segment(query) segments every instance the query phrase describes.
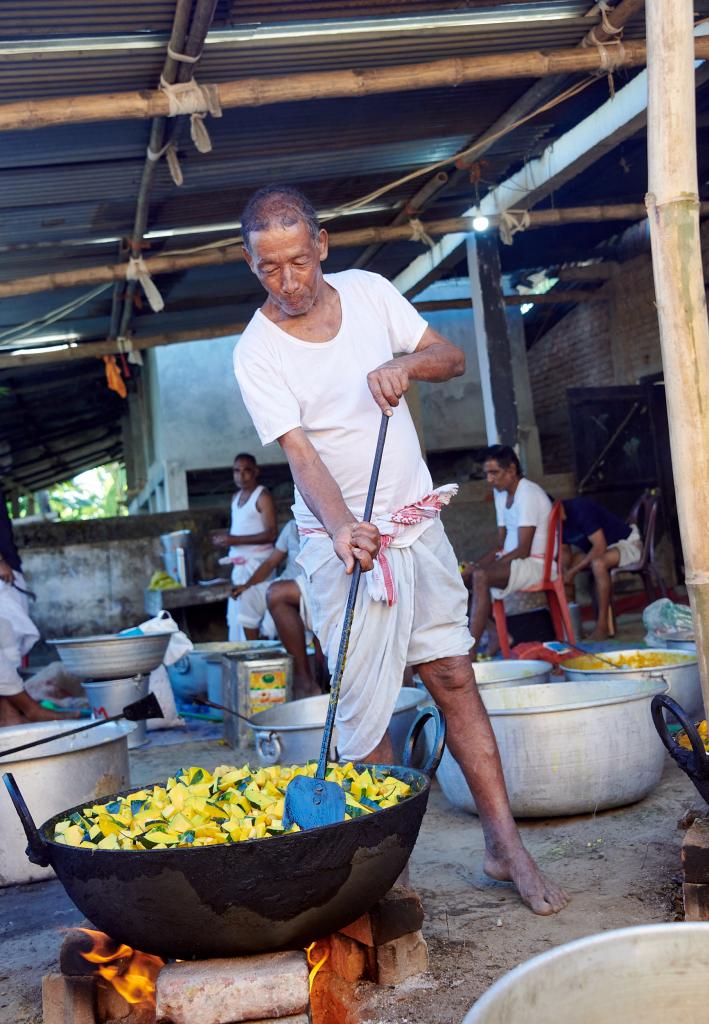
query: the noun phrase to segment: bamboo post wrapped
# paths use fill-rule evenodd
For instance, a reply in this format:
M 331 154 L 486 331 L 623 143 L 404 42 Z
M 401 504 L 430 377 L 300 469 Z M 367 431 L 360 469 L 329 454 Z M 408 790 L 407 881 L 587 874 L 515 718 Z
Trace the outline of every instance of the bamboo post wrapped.
M 709 334 L 700 244 L 696 141 L 693 17 L 692 0 L 654 0 L 647 7 L 648 73 L 648 148 L 649 190 L 646 198 L 651 236 L 653 267 L 667 399 L 672 459 L 687 586 L 694 617 L 705 708 L 709 709 L 709 535 L 704 518 L 709 507 Z

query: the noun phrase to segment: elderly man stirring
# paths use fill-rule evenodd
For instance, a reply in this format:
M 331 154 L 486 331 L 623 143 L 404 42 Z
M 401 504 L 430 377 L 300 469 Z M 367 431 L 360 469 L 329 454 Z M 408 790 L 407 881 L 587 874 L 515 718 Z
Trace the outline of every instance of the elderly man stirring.
M 242 216 L 245 260 L 267 292 L 267 300 L 250 321 L 235 350 L 235 375 L 263 444 L 278 440 L 288 460 L 296 486 L 294 512 L 304 542 L 299 560 L 309 580 L 314 627 L 332 668 L 335 661 L 349 578 L 357 559 L 367 574 L 368 587 L 360 588 L 338 714 L 339 753 L 345 759 L 387 762 L 393 758 L 386 730 L 406 665 L 414 665 L 449 722 L 448 744 L 474 794 L 485 838 L 485 872 L 496 880 L 511 880 L 534 913 L 550 914 L 564 907 L 569 897 L 541 873 L 523 845 L 510 812 L 495 738 L 477 690 L 468 653 L 471 642 L 466 620 L 467 593 L 438 514 L 456 488 L 433 489 L 404 397 L 411 380 L 445 381 L 464 372 L 464 354 L 430 327 L 390 283 L 378 275 L 355 270 L 324 276 L 320 265 L 327 255 L 327 238 L 310 203 L 294 188 L 268 187 L 253 195 Z M 372 525 L 361 522 L 381 411 L 391 416 Z

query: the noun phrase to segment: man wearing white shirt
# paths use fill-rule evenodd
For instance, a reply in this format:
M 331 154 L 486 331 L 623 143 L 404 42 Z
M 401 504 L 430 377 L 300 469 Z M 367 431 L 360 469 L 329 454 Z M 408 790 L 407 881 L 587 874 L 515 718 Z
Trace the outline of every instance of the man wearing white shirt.
M 503 599 L 513 592 L 526 589 L 542 582 L 548 527 L 552 504 L 546 492 L 538 485 L 523 476 L 519 459 L 511 446 L 494 445 L 485 452 L 484 470 L 487 481 L 493 488 L 498 532 L 498 544 L 472 565 L 472 606 L 470 630 L 475 640 L 475 651 L 489 618 L 491 610 L 491 598 Z
M 445 381 L 464 372 L 464 354 L 430 327 L 390 283 L 378 275 L 352 270 L 324 276 L 320 265 L 327 256 L 327 238 L 310 203 L 295 188 L 271 186 L 253 195 L 242 215 L 245 260 L 268 294 L 235 347 L 235 373 L 245 402 L 263 444 L 278 440 L 288 460 L 296 487 L 294 513 L 303 540 L 299 560 L 308 580 L 314 628 L 332 668 L 336 657 L 350 575 L 357 560 L 369 579 L 359 591 L 337 717 L 339 754 L 345 759 L 391 763 L 391 746 L 386 731 L 406 664 L 415 667 L 449 722 L 448 745 L 473 792 L 486 839 L 485 871 L 494 878 L 512 881 L 532 911 L 545 915 L 563 909 L 569 897 L 540 872 L 523 846 L 509 809 L 497 746 L 471 670 L 466 612 L 467 594 L 438 514 L 457 488 L 433 488 L 404 396 L 412 380 Z M 361 522 L 381 413 L 391 416 L 372 523 Z

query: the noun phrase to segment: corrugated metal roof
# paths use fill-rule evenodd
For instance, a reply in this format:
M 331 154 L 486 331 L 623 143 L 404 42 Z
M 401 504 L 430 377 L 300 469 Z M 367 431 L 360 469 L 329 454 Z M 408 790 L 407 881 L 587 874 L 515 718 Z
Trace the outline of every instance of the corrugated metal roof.
M 450 155 L 484 132 L 527 88 L 525 81 L 508 81 L 351 99 L 315 101 L 225 112 L 223 119 L 208 121 L 214 151 L 197 155 L 182 128 L 181 156 L 186 184 L 178 190 L 161 163 L 151 195 L 149 229 L 162 232 L 236 222 L 247 195 L 261 184 L 278 179 L 300 184 L 321 210 L 349 202 L 396 177 Z M 341 68 L 389 66 L 463 55 L 576 45 L 598 18 L 585 18 L 593 0 L 538 0 L 532 3 L 459 0 L 221 0 L 197 75 L 203 82 Z M 116 261 L 119 237 L 129 234 L 150 126 L 147 121 L 124 121 L 7 133 L 0 147 L 0 280 Z M 175 0 L 93 0 L 36 0 L 0 4 L 0 101 L 154 88 L 159 77 Z M 23 400 L 39 425 L 46 405 L 49 452 L 26 445 L 19 480 L 32 488 L 59 478 L 75 452 L 81 461 L 88 436 L 100 455 L 119 449 L 120 400 L 105 390 L 102 363 L 93 360 L 70 366 L 0 371 L 0 383 L 26 387 Z M 238 322 L 247 318 L 259 300 L 259 288 L 244 265 L 234 264 L 160 276 L 158 283 L 168 305 L 162 314 L 136 309 L 133 327 L 138 336 Z M 589 104 L 602 101 L 603 82 L 565 107 L 499 141 L 485 156 L 479 183 L 461 181 L 431 208 L 430 216 L 452 216 L 575 121 Z M 0 306 L 0 331 L 46 313 L 89 289 L 78 288 L 7 299 Z M 102 338 L 108 329 L 111 288 L 60 321 L 59 329 L 74 332 L 81 341 Z M 387 224 L 426 178 L 394 189 L 372 212 L 333 222 L 335 231 L 364 224 Z M 412 256 L 412 246 L 401 243 L 382 247 L 372 267 L 391 276 Z M 219 238 L 219 232 L 200 232 L 152 240 L 148 252 L 172 251 Z M 18 452 L 24 435 L 20 407 L 0 400 L 0 437 L 7 429 Z M 352 264 L 362 250 L 333 249 L 327 267 L 333 271 Z M 628 37 L 642 36 L 642 17 L 625 29 Z M 81 385 L 72 389 L 71 380 L 78 372 Z

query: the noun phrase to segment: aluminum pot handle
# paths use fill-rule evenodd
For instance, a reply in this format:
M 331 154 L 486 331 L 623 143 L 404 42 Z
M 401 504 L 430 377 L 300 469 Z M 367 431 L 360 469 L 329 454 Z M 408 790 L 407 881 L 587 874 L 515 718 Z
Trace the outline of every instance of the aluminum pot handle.
M 29 860 L 36 865 L 43 867 L 49 866 L 51 862 L 48 847 L 36 827 L 32 817 L 12 773 L 4 773 L 2 777 L 26 835 L 28 842 L 26 852 Z
M 419 770 L 431 777 L 433 777 L 440 763 L 445 748 L 446 728 L 446 721 L 443 712 L 435 705 L 428 705 L 421 709 L 410 728 L 404 743 L 403 756 L 403 765 L 408 768 L 413 767 L 412 762 L 413 753 L 416 743 L 426 724 L 430 720 L 434 721 L 436 728 L 435 736 L 431 752 L 426 762 Z
M 693 723 L 687 716 L 683 708 L 673 699 L 664 694 L 654 696 L 651 705 L 651 711 L 654 725 L 662 742 L 672 757 L 684 771 L 709 779 L 709 759 L 701 739 Z M 688 751 L 679 744 L 669 730 L 663 714 L 664 709 L 668 710 L 677 720 L 683 728 L 691 744 L 692 750 Z
M 282 745 L 278 733 L 272 731 L 265 735 L 257 731 L 255 737 L 259 757 L 269 766 L 278 764 L 282 755 Z

